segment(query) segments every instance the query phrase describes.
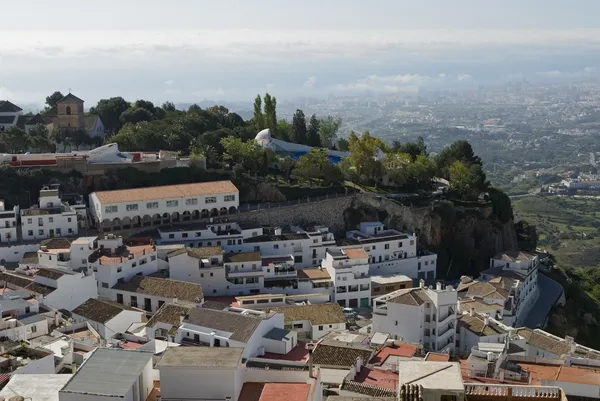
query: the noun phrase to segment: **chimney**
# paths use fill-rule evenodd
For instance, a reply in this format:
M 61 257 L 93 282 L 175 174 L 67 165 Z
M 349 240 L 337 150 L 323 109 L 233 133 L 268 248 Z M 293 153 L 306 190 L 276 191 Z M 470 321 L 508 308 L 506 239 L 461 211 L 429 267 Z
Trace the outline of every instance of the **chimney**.
M 436 290 L 438 291 L 442 291 L 443 287 L 442 282 L 437 282 L 436 285 Z
M 484 317 L 484 325 L 487 326 L 489 325 L 489 314 L 485 314 Z
M 471 317 L 475 316 L 475 308 L 473 307 L 471 307 L 469 313 L 469 314 Z
M 313 359 L 312 354 L 316 344 L 312 342 L 309 343 L 305 343 L 307 344 L 305 346 L 308 351 L 309 374 L 310 379 L 311 378 L 316 378 L 314 374 L 313 373 Z
M 60 321 L 59 312 L 57 311 L 56 310 L 54 318 L 54 322 L 55 326 L 57 326 L 58 328 Z
M 186 316 L 186 314 L 182 312 L 180 315 L 180 324 L 183 324 L 183 322 Z
M 419 286 L 422 290 L 425 286 L 425 281 L 422 279 L 420 279 L 419 282 Z

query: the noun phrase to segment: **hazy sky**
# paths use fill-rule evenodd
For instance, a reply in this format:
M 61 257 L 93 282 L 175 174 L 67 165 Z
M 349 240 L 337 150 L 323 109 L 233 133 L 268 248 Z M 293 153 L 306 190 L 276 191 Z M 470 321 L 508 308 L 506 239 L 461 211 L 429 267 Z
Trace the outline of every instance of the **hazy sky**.
M 429 87 L 447 87 L 504 82 L 510 79 L 571 80 L 596 76 L 600 63 L 600 0 L 361 0 L 304 0 L 300 2 L 280 0 L 169 0 L 116 0 L 65 2 L 41 0 L 20 0 L 1 5 L 2 23 L 0 27 L 0 98 L 22 103 L 42 103 L 45 96 L 53 90 L 71 91 L 87 100 L 87 107 L 102 97 L 121 95 L 128 99 L 147 98 L 156 102 L 167 100 L 191 102 L 204 99 L 251 100 L 257 92 L 270 91 L 280 98 L 373 92 L 398 93 Z

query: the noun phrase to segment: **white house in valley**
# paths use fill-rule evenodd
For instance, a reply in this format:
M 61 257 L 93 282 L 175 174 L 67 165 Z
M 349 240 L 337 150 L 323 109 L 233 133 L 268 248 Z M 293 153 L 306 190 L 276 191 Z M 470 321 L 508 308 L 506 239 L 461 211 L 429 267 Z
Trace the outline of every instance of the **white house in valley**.
M 22 235 L 24 240 L 38 240 L 56 237 L 72 237 L 77 235 L 79 229 L 78 218 L 76 210 L 62 201 L 59 196 L 58 189 L 54 188 L 45 187 L 40 190 L 40 195 L 38 205 L 28 209 L 21 209 L 20 215 L 22 230 Z
M 449 286 L 445 288 L 438 282 L 435 288 L 428 288 L 424 286 L 424 281 L 420 281 L 420 287 L 400 290 L 373 299 L 373 332 L 388 333 L 398 339 L 409 342 L 421 344 L 427 349 L 434 351 L 452 352 L 455 348 L 458 302 L 456 290 Z
M 199 306 L 203 303 L 204 298 L 203 296 L 202 287 L 198 284 L 162 278 L 135 275 L 126 282 L 120 282 L 113 286 L 109 298 L 114 301 L 120 304 L 145 310 L 146 312 L 155 313 L 163 304 L 176 302 L 183 303 L 187 303 L 194 307 Z
M 191 221 L 209 217 L 236 213 L 239 203 L 239 191 L 231 181 L 219 181 L 217 182 L 208 182 L 107 191 L 100 191 L 90 194 L 89 200 L 91 217 L 95 220 L 96 224 L 103 229 L 117 229 L 157 225 L 179 221 Z
M 322 304 L 313 304 L 290 306 L 270 309 L 273 311 L 284 313 L 285 325 L 285 329 L 295 331 L 309 339 L 316 341 L 330 332 L 346 331 L 347 320 L 342 312 L 342 308 L 336 303 L 324 303 Z
M 89 255 L 89 268 L 94 274 L 96 278 L 98 287 L 98 295 L 105 297 L 110 297 L 111 292 L 111 288 L 121 281 L 126 282 L 136 275 L 149 275 L 162 269 L 166 270 L 168 266 L 167 262 L 158 258 L 155 244 L 150 238 L 132 238 L 125 240 L 109 233 L 105 238 L 98 239 L 97 244 L 97 248 Z
M 13 210 L 6 210 L 5 205 L 3 200 L 0 200 L 0 244 L 14 242 L 18 240 L 17 235 L 17 227 L 18 207 L 14 207 Z
M 322 262 L 322 268 L 326 270 L 331 278 L 332 284 L 334 288 L 333 300 L 342 306 L 353 307 L 367 307 L 371 305 L 371 294 L 368 259 L 369 257 L 363 247 L 357 248 L 331 248 L 327 250 L 325 259 Z
M 368 261 L 371 275 L 384 276 L 402 274 L 414 279 L 436 279 L 437 255 L 431 252 L 417 250 L 417 238 L 415 234 L 406 234 L 396 230 L 385 228 L 383 223 L 376 221 L 374 222 L 361 222 L 358 230 L 348 231 L 345 239 L 338 240 L 337 244 L 341 247 L 350 247 L 363 246 L 369 257 Z
M 94 328 L 102 338 L 108 339 L 123 333 L 134 323 L 139 323 L 143 322 L 145 313 L 140 310 L 133 309 L 106 299 L 94 299 L 92 298 L 75 308 L 72 312 L 73 323 L 84 323 L 86 322 Z

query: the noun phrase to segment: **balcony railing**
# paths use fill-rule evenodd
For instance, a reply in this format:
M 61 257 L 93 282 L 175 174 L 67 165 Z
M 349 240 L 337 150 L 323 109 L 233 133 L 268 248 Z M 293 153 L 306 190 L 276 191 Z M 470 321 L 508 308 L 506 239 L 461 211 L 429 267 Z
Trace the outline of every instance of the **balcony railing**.
M 466 399 L 473 401 L 484 401 L 505 399 L 508 400 L 515 397 L 524 398 L 536 398 L 546 400 L 556 400 L 567 399 L 562 391 L 559 387 L 541 386 L 529 386 L 493 384 L 470 384 L 464 383 Z

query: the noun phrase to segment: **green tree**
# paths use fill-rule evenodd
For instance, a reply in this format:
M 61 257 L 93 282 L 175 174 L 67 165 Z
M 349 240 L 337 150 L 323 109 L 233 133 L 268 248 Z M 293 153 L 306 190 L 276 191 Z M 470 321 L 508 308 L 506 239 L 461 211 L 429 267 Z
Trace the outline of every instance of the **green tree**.
M 145 108 L 139 107 L 132 107 L 123 112 L 120 117 L 120 123 L 124 125 L 128 123 L 134 124 L 146 121 L 152 121 L 154 118 L 153 112 Z
M 408 154 L 413 162 L 417 157 L 421 155 L 428 156 L 427 149 L 426 145 L 422 137 L 419 137 L 416 142 L 410 142 L 403 144 L 396 140 L 392 141 L 391 151 L 398 153 Z
M 83 145 L 89 144 L 91 142 L 91 138 L 87 135 L 87 133 L 81 130 L 77 130 L 72 133 L 70 133 L 69 138 L 69 142 L 73 145 L 75 146 L 76 150 L 80 150 L 78 149 Z
M 390 181 L 394 182 L 398 186 L 402 186 L 407 183 L 409 176 L 409 165 L 411 164 L 411 160 L 410 155 L 406 154 L 398 153 L 386 153 L 383 162 L 383 168 L 385 173 L 388 177 Z
M 27 134 L 27 141 L 29 148 L 33 150 L 41 153 L 48 152 L 54 152 L 55 148 L 50 142 L 49 133 L 46 125 L 42 124 L 37 124 L 35 127 L 31 128 Z
M 319 134 L 319 125 L 320 123 L 315 114 L 313 114 L 310 119 L 307 131 L 307 145 L 314 147 L 319 147 L 321 146 Z
M 437 156 L 435 160 L 438 172 L 441 176 L 447 179 L 449 178 L 450 171 L 449 170 L 455 161 L 462 161 L 467 167 L 473 164 L 482 165 L 481 159 L 475 155 L 471 146 L 468 141 L 460 140 L 453 143 L 449 146 L 443 149 Z
M 327 150 L 320 148 L 315 148 L 308 153 L 300 157 L 294 170 L 293 171 L 293 175 L 312 184 L 316 180 L 321 180 L 326 184 L 333 184 L 343 181 L 343 176 L 340 170 L 337 166 L 332 165 L 327 155 Z
M 62 145 L 62 151 L 64 152 L 66 149 L 66 147 L 69 143 L 69 136 L 67 132 L 56 128 L 50 133 L 50 138 L 57 146 L 58 148 L 58 145 Z
M 264 167 L 265 157 L 265 150 L 254 141 L 243 142 L 240 138 L 228 137 L 222 139 L 221 142 L 225 152 L 223 156 L 225 162 L 227 162 L 233 168 L 240 165 L 246 171 L 252 173 L 257 173 Z
M 55 91 L 54 93 L 46 97 L 46 105 L 50 108 L 54 107 L 56 106 L 58 101 L 62 99 L 65 96 L 59 91 Z
M 480 165 L 476 164 L 469 165 L 462 161 L 458 160 L 449 167 L 450 187 L 457 195 L 463 199 L 476 199 L 483 190 L 487 189 L 487 184 L 485 180 L 485 176 Z
M 295 160 L 290 157 L 285 157 L 280 159 L 279 163 L 279 167 L 283 174 L 286 180 L 289 181 L 292 175 L 292 173 L 298 163 Z
M 515 229 L 519 246 L 519 249 L 526 251 L 535 252 L 537 245 L 538 237 L 537 230 L 536 226 L 531 224 L 527 221 L 521 220 L 515 224 Z
M 177 110 L 174 103 L 170 101 L 167 101 L 163 103 L 161 107 L 162 109 L 168 112 L 173 112 Z
M 287 142 L 289 142 L 292 136 L 293 136 L 293 132 L 292 125 L 286 120 L 283 119 L 278 121 L 276 133 L 277 137 L 277 138 Z
M 205 161 L 207 167 L 218 167 L 219 160 L 218 155 L 214 147 L 210 145 L 202 145 L 192 148 L 191 155 L 197 155 L 202 156 Z
M 273 97 L 267 92 L 264 97 L 264 123 L 266 127 L 270 129 L 271 135 L 277 136 L 276 132 L 277 132 L 278 125 L 276 113 L 276 109 L 277 101 L 275 97 Z
M 345 152 L 349 151 L 349 142 L 347 139 L 343 138 L 339 138 L 337 141 L 337 149 L 340 151 L 345 151 Z
M 306 120 L 303 110 L 297 109 L 293 117 L 292 124 L 292 136 L 291 138 L 292 142 L 299 144 L 307 144 L 307 131 Z
M 113 133 L 117 131 L 120 127 L 120 119 L 121 115 L 126 112 L 131 105 L 121 97 L 113 97 L 108 99 L 101 99 L 96 106 L 90 109 L 90 114 L 97 114 L 102 121 L 106 129 Z M 126 122 L 132 122 L 131 120 Z
M 386 147 L 381 140 L 372 136 L 367 132 L 363 133 L 359 138 L 353 131 L 349 137 L 349 148 L 350 154 L 349 159 L 358 176 L 367 181 L 372 182 L 378 181 L 381 177 L 382 173 L 382 166 L 381 161 L 377 160 L 378 151 Z
M 321 146 L 325 147 L 330 148 L 336 143 L 337 133 L 338 132 L 342 122 L 341 118 L 337 118 L 332 116 L 327 116 L 327 117 L 319 121 L 319 129 L 318 131 L 320 139 Z
M 22 130 L 15 126 L 11 126 L 4 131 L 0 133 L 0 143 L 5 149 L 6 153 L 23 153 L 27 151 L 28 145 L 28 137 L 26 133 Z
M 256 96 L 254 103 L 254 107 L 253 122 L 257 131 L 260 131 L 266 128 L 265 119 L 265 118 L 262 111 L 262 100 L 260 94 Z

